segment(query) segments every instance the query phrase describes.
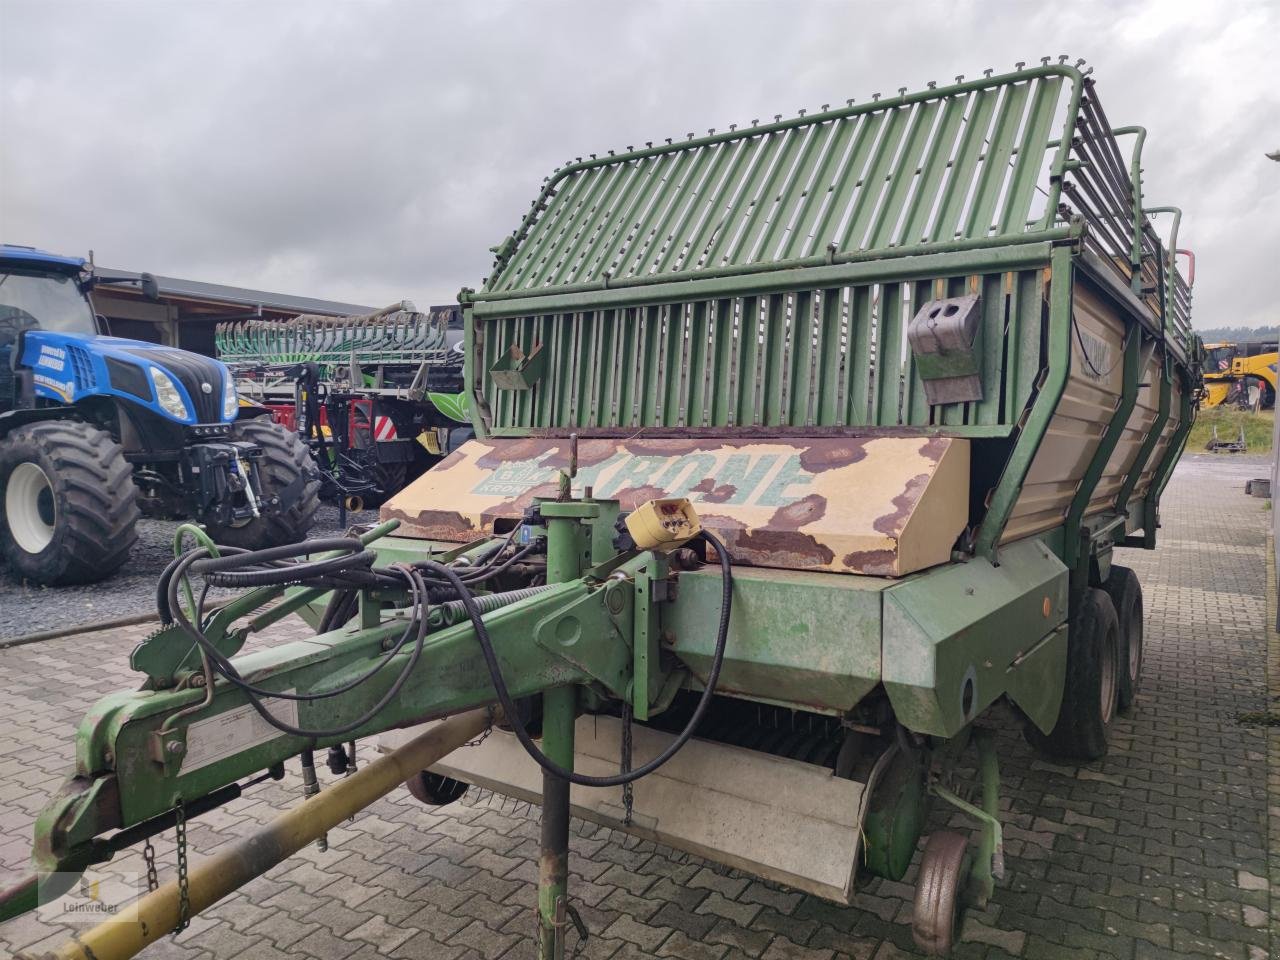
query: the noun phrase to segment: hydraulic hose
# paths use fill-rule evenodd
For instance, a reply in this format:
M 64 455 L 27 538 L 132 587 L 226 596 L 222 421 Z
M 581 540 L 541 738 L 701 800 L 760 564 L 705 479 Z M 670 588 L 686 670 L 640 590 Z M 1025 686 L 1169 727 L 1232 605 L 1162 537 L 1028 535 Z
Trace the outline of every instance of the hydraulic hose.
M 416 565 L 446 580 L 454 587 L 472 623 L 494 687 L 508 723 L 526 752 L 544 771 L 577 785 L 593 787 L 614 787 L 629 784 L 657 770 L 679 751 L 693 735 L 708 709 L 716 687 L 723 662 L 732 607 L 732 574 L 730 558 L 723 544 L 711 532 L 703 530 L 698 536 L 716 550 L 721 570 L 723 586 L 720 618 L 712 662 L 701 697 L 686 726 L 664 751 L 643 765 L 628 772 L 607 776 L 593 776 L 569 771 L 547 757 L 533 741 L 507 688 L 478 603 L 455 570 L 433 561 L 424 561 Z

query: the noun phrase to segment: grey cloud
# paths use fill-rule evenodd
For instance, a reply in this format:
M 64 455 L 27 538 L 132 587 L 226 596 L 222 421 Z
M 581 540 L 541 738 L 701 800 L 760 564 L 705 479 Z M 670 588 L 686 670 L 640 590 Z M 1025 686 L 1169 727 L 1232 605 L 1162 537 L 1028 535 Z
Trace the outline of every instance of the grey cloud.
M 462 285 L 478 286 L 492 261 L 487 249 L 513 229 L 546 175 L 568 158 L 870 95 L 1064 52 L 1090 59 L 1111 121 L 1147 125 L 1147 198 L 1185 208 L 1182 238 L 1200 256 L 1195 316 L 1201 325 L 1275 323 L 1271 296 L 1261 283 L 1280 249 L 1280 167 L 1261 155 L 1280 146 L 1280 102 L 1266 45 L 1280 26 L 1275 4 L 1078 3 L 703 3 L 118 2 L 97 4 L 0 0 L 0 237 L 72 253 L 92 247 L 103 264 L 344 300 L 448 302 Z

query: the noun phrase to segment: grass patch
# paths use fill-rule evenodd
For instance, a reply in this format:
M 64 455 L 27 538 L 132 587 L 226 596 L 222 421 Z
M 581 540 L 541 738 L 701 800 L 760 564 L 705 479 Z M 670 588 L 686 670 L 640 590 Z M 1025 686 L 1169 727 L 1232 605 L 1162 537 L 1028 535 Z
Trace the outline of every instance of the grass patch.
M 1274 410 L 1253 413 L 1229 408 L 1217 407 L 1200 410 L 1189 436 L 1186 449 L 1188 453 L 1203 452 L 1216 425 L 1219 440 L 1235 440 L 1243 426 L 1249 453 L 1269 453 L 1272 448 Z

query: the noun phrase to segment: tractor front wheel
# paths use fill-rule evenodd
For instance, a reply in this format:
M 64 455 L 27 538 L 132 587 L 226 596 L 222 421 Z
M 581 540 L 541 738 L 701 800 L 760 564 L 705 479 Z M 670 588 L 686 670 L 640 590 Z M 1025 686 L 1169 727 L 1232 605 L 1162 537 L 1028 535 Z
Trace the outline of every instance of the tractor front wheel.
M 126 562 L 137 538 L 138 492 L 122 448 L 110 434 L 82 421 L 58 419 L 33 423 L 13 431 L 0 442 L 0 546 L 13 571 L 21 578 L 50 586 L 90 583 L 110 576 Z
M 263 416 L 238 422 L 233 428 L 234 439 L 255 443 L 263 452 L 258 462 L 260 517 L 237 524 L 207 524 L 209 535 L 219 544 L 254 550 L 300 542 L 306 538 L 319 505 L 319 478 L 307 446 L 295 433 Z

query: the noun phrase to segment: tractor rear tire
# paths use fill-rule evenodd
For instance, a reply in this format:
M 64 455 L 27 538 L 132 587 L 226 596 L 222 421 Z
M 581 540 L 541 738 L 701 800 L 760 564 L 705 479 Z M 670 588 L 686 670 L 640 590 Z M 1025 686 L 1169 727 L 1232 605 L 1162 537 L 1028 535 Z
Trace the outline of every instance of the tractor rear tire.
M 306 538 L 319 505 L 320 481 L 308 447 L 296 433 L 264 416 L 237 422 L 232 431 L 234 439 L 255 444 L 263 451 L 257 465 L 261 488 L 259 499 L 260 507 L 276 497 L 284 501 L 280 508 L 237 526 L 233 525 L 207 524 L 209 534 L 218 544 L 254 550 L 300 542 Z
M 1099 759 L 1107 753 L 1109 729 L 1116 713 L 1121 650 L 1120 629 L 1115 608 L 1107 592 L 1097 588 L 1088 588 L 1068 624 L 1068 646 L 1062 703 L 1055 726 L 1047 736 L 1030 722 L 1025 729 L 1025 736 L 1032 745 L 1051 758 L 1075 761 L 1090 761 Z
M 116 572 L 128 559 L 137 538 L 138 492 L 121 446 L 108 433 L 80 420 L 60 419 L 33 423 L 12 431 L 0 444 L 0 547 L 12 570 L 21 578 L 51 587 L 100 581 Z
M 1120 712 L 1128 712 L 1133 705 L 1140 682 L 1143 658 L 1144 622 L 1142 590 L 1137 575 L 1132 569 L 1113 564 L 1104 587 L 1112 600 L 1118 617 L 1120 637 L 1117 708 Z

